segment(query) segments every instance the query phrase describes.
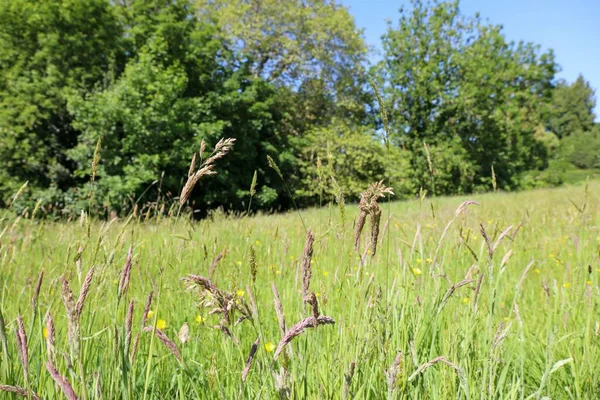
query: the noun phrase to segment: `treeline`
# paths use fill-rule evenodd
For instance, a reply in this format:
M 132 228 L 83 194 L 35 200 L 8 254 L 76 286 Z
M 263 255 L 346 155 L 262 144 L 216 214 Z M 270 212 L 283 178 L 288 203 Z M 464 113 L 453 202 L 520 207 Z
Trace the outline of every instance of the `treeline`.
M 370 182 L 385 179 L 400 199 L 426 192 L 438 195 L 498 189 L 509 190 L 560 183 L 567 168 L 600 168 L 600 128 L 594 121 L 594 92 L 582 77 L 570 85 L 555 78 L 559 67 L 551 51 L 543 52 L 535 44 L 508 42 L 500 28 L 477 16 L 461 15 L 458 2 L 413 2 L 411 8 L 402 11 L 383 37 L 383 61 L 369 66 L 367 45 L 347 9 L 329 0 L 0 0 L 0 205 L 7 206 L 24 182 L 30 182 L 13 207 L 21 210 L 39 206 L 46 214 L 77 215 L 83 208 L 99 214 L 131 212 L 135 205 L 175 203 L 187 176 L 190 160 L 204 138 L 210 148 L 222 137 L 237 138 L 234 151 L 219 163 L 218 174 L 203 181 L 192 195 L 190 204 L 201 211 L 221 206 L 234 211 L 248 209 L 252 176 L 258 176 L 252 209 L 288 209 L 294 200 L 303 207 L 331 200 L 338 184 L 352 201 Z M 101 160 L 94 174 L 94 191 L 90 189 L 92 157 L 101 140 Z M 276 162 L 286 182 L 266 163 L 269 155 Z

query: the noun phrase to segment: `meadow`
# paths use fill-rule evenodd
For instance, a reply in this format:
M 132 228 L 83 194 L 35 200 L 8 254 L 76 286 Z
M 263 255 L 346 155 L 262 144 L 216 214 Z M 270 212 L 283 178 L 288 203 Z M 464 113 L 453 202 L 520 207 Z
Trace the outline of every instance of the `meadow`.
M 83 218 L 70 222 L 51 222 L 7 215 L 0 221 L 1 344 L 0 365 L 0 398 L 63 399 L 272 399 L 404 398 L 411 399 L 594 399 L 600 392 L 600 182 L 517 193 L 501 193 L 395 202 L 390 194 L 380 200 L 381 224 L 372 227 L 367 223 L 355 250 L 355 228 L 359 212 L 358 204 L 331 205 L 277 215 L 229 216 L 216 212 L 197 222 L 182 214 L 179 218 L 138 215 L 106 221 Z M 375 255 L 371 244 L 373 228 L 379 229 Z

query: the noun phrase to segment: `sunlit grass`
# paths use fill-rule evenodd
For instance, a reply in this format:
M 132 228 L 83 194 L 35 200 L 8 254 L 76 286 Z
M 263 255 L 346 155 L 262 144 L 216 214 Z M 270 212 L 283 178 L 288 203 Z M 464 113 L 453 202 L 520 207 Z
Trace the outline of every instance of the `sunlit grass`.
M 295 398 L 342 398 L 345 394 L 359 398 L 539 398 L 594 398 L 600 390 L 600 308 L 599 304 L 600 184 L 591 182 L 586 193 L 584 186 L 510 194 L 495 194 L 382 204 L 380 243 L 375 258 L 368 254 L 355 252 L 352 221 L 357 214 L 356 205 L 347 205 L 345 230 L 337 206 L 301 211 L 305 223 L 315 234 L 310 291 L 315 293 L 322 314 L 332 317 L 337 323 L 307 330 L 288 345 L 290 351 L 275 361 L 272 356 L 281 338 L 270 284 L 274 281 L 279 291 L 288 327 L 313 314 L 309 307 L 303 307 L 301 261 L 306 230 L 295 213 L 232 219 L 218 214 L 211 219 L 191 224 L 186 218 L 100 222 L 87 222 L 55 223 L 5 217 L 0 226 L 1 309 L 6 327 L 6 351 L 1 347 L 0 384 L 20 386 L 49 399 L 63 398 L 63 391 L 53 383 L 45 364 L 48 359 L 44 316 L 49 310 L 56 326 L 55 365 L 80 398 L 276 398 L 278 393 Z M 232 293 L 238 302 L 251 303 L 249 289 L 258 304 L 254 320 L 228 326 L 238 345 L 219 328 L 222 315 L 199 305 L 199 297 L 181 278 L 189 274 L 208 276 L 211 264 L 220 252 L 226 255 L 215 265 L 212 280 L 219 289 Z M 96 270 L 81 318 L 81 357 L 76 361 L 69 353 L 66 310 L 61 299 L 63 274 L 69 281 L 76 298 L 90 267 Z M 28 338 L 29 376 L 26 380 L 19 360 L 15 333 L 17 316 L 21 314 Z M 134 300 L 132 339 L 141 334 L 134 361 L 125 349 L 127 307 Z M 118 300 L 119 277 L 130 245 L 133 249 L 130 289 Z M 257 336 L 261 339 L 245 383 L 241 378 L 250 349 Z M 181 354 L 180 362 L 151 330 L 162 330 Z M 151 290 L 154 296 L 148 317 L 149 332 L 141 332 L 144 306 Z M 45 276 L 35 310 L 31 303 L 40 270 Z M 456 217 L 456 209 L 467 198 L 478 201 Z M 257 263 L 256 282 L 252 283 L 250 263 L 251 247 Z M 189 338 L 182 343 L 179 338 L 185 323 L 189 328 Z M 480 223 L 484 228 L 491 245 L 483 238 Z M 501 241 L 498 236 L 512 225 Z M 81 264 L 75 262 L 81 247 Z

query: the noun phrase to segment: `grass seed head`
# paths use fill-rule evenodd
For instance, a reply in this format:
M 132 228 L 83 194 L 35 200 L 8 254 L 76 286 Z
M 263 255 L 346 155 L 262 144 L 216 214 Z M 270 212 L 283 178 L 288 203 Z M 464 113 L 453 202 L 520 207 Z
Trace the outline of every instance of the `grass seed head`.
M 312 272 L 311 264 L 312 260 L 313 252 L 314 236 L 312 231 L 308 230 L 306 234 L 306 238 L 302 258 L 301 271 L 302 269 L 302 294 L 303 300 L 308 294 L 309 289 Z
M 78 400 L 78 398 L 73 389 L 73 388 L 67 379 L 59 374 L 59 373 L 56 369 L 51 361 L 46 363 L 46 367 L 49 373 L 52 378 L 61 389 L 67 400 Z

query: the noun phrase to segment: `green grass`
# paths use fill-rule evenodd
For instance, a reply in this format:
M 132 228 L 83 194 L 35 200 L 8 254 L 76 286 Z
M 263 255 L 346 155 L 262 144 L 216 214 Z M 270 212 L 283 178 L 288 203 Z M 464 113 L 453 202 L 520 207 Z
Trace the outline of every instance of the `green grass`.
M 513 399 L 529 398 L 592 399 L 600 392 L 600 309 L 599 304 L 600 184 L 592 181 L 587 192 L 583 186 L 509 194 L 495 194 L 382 204 L 381 240 L 376 257 L 367 256 L 363 264 L 353 248 L 353 225 L 357 206 L 346 206 L 346 227 L 336 206 L 301 211 L 305 224 L 316 233 L 310 289 L 317 296 L 322 314 L 334 318 L 337 324 L 308 329 L 289 344 L 291 350 L 274 362 L 271 343 L 276 346 L 281 338 L 273 304 L 272 281 L 280 291 L 288 327 L 313 313 L 302 305 L 300 264 L 306 232 L 296 213 L 235 219 L 216 214 L 211 219 L 191 224 L 186 218 L 100 222 L 49 223 L 5 217 L 0 224 L 0 260 L 1 310 L 6 326 L 7 349 L 0 355 L 0 384 L 28 387 L 47 400 L 65 398 L 46 370 L 47 350 L 43 334 L 44 314 L 50 310 L 56 326 L 56 368 L 72 385 L 80 399 L 255 398 L 270 399 L 278 396 L 274 374 L 286 370 L 285 386 L 291 398 L 337 399 L 346 391 L 355 398 L 447 399 L 452 398 Z M 241 304 L 249 299 L 248 286 L 256 297 L 258 318 L 229 327 L 239 346 L 217 328 L 221 317 L 199 306 L 198 289 L 186 291 L 187 284 L 180 279 L 188 274 L 207 275 L 212 259 L 226 247 L 228 255 L 217 264 L 213 281 L 220 289 L 239 294 Z M 69 354 L 66 311 L 61 298 L 61 276 L 66 275 L 77 299 L 85 274 L 92 266 L 96 269 L 81 319 L 81 355 L 69 369 L 63 355 Z M 176 343 L 183 359 L 180 363 L 151 331 L 142 333 L 137 356 L 132 364 L 125 353 L 125 318 L 129 300 L 134 300 L 133 338 L 140 332 L 144 304 L 149 291 L 155 291 L 149 325 L 167 323 L 164 333 Z M 18 357 L 15 332 L 17 315 L 22 314 L 28 336 L 29 374 L 27 381 Z M 130 289 L 118 303 L 118 284 L 129 246 L 134 246 Z M 252 344 L 260 335 L 261 341 L 245 384 L 240 379 Z M 482 223 L 492 244 L 507 227 L 514 227 L 498 244 L 492 259 L 479 229 Z M 36 310 L 30 304 L 39 272 L 45 273 Z M 455 218 L 455 210 L 467 198 L 480 202 Z M 190 326 L 190 340 L 182 345 L 177 335 L 184 322 Z M 464 279 L 470 268 L 472 281 L 447 296 L 450 286 Z M 258 269 L 255 285 L 251 281 L 250 256 L 253 247 Z M 394 385 L 389 387 L 387 373 L 399 353 Z M 424 369 L 418 367 L 442 355 L 450 364 L 439 362 Z M 77 249 L 82 247 L 81 272 L 76 268 Z M 356 364 L 354 376 L 348 377 L 351 362 Z M 483 275 L 478 296 L 475 290 Z

